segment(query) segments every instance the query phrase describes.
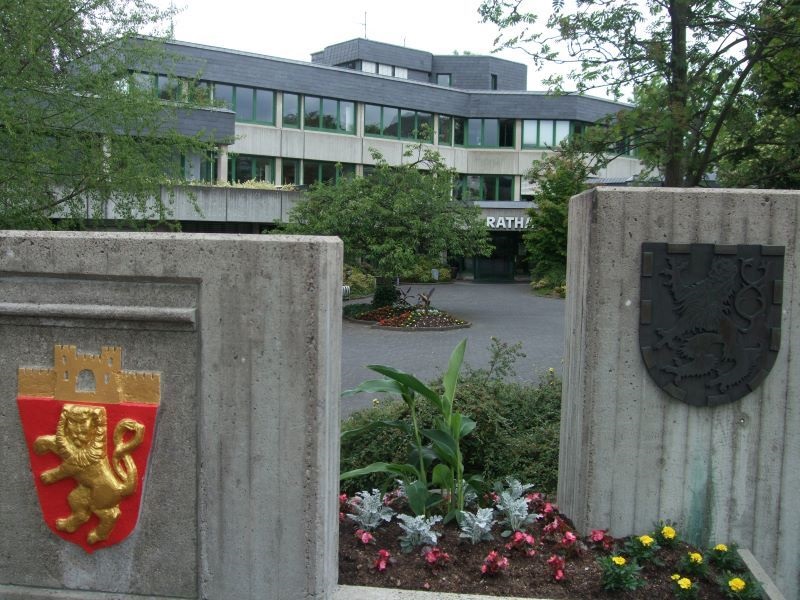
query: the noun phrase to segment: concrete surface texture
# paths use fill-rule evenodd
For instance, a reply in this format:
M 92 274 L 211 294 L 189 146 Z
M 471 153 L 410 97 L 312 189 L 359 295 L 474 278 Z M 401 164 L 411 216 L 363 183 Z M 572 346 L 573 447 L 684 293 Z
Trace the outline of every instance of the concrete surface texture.
M 280 599 L 320 597 L 334 589 L 337 578 L 337 511 L 341 317 L 341 242 L 334 238 L 163 234 L 0 232 L 0 475 L 0 598 L 17 600 L 50 598 L 92 600 L 145 598 Z M 123 347 L 123 369 L 161 373 L 161 403 L 136 530 L 123 542 L 90 554 L 53 534 L 43 521 L 16 404 L 18 367 L 53 367 L 53 344 L 76 345 L 81 353 L 99 353 L 101 346 Z
M 751 551 L 789 600 L 800 598 L 800 470 L 796 469 L 800 456 L 800 371 L 796 358 L 800 349 L 800 295 L 797 288 L 800 251 L 798 244 L 800 194 L 795 191 L 601 188 L 574 197 L 570 204 L 568 295 L 565 319 L 565 386 L 562 420 L 558 498 L 562 510 L 573 518 L 579 530 L 608 526 L 615 537 L 645 532 L 659 519 L 672 519 L 685 534 L 699 543 L 735 542 Z M 715 407 L 691 407 L 667 395 L 647 375 L 638 344 L 641 243 L 650 242 L 785 245 L 781 348 L 774 366 L 762 385 L 739 401 Z
M 461 339 L 468 339 L 465 364 L 475 368 L 485 368 L 490 358 L 488 349 L 492 336 L 510 344 L 522 341 L 522 350 L 527 356 L 515 362 L 516 380 L 535 383 L 543 372 L 552 367 L 560 372 L 563 360 L 563 333 L 564 299 L 538 297 L 532 294 L 528 283 L 502 283 L 496 284 L 458 281 L 433 285 L 400 285 L 403 291 L 411 288 L 411 295 L 435 289 L 431 305 L 472 323 L 472 327 L 446 331 L 396 331 L 373 328 L 363 324 L 345 321 L 343 325 L 342 390 L 351 389 L 364 380 L 380 376 L 365 367 L 369 364 L 387 364 L 415 375 L 424 382 L 435 379 L 446 369 L 450 354 Z M 343 416 L 370 405 L 372 396 L 358 395 L 341 399 Z M 368 298 L 351 302 L 369 302 Z

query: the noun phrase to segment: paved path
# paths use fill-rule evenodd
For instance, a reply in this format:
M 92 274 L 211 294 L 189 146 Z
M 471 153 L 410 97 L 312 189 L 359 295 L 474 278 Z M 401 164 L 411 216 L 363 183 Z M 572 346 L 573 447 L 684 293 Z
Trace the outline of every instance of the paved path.
M 435 287 L 431 305 L 473 323 L 470 328 L 435 332 L 411 332 L 383 330 L 348 321 L 343 321 L 342 390 L 353 388 L 365 379 L 380 377 L 364 366 L 368 364 L 386 364 L 413 374 L 425 382 L 439 376 L 446 367 L 450 352 L 463 337 L 468 339 L 465 363 L 477 368 L 486 366 L 490 357 L 488 349 L 492 335 L 507 343 L 523 342 L 522 350 L 528 356 L 516 362 L 517 380 L 537 381 L 540 373 L 552 366 L 561 372 L 563 351 L 564 300 L 538 297 L 532 294 L 528 283 L 488 284 L 458 281 L 446 284 L 412 286 L 412 293 Z M 369 405 L 372 397 L 360 395 L 342 398 L 342 416 Z

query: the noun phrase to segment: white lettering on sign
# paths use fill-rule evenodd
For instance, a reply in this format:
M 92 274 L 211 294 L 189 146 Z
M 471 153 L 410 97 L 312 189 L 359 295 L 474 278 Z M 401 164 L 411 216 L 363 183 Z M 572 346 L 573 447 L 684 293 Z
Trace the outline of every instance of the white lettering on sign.
M 531 219 L 529 216 L 523 217 L 512 217 L 510 216 L 506 217 L 498 216 L 500 217 L 486 216 L 486 225 L 488 228 L 503 229 L 524 229 L 528 227 Z

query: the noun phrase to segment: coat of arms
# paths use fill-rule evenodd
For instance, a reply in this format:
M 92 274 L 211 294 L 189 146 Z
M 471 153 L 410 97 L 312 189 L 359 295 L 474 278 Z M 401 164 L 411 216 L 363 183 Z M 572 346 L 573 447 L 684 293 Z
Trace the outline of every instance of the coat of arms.
M 145 470 L 153 437 L 156 415 L 160 400 L 160 374 L 122 371 L 122 350 L 118 347 L 103 347 L 99 355 L 79 354 L 75 346 L 55 345 L 53 369 L 23 368 L 18 369 L 18 404 L 38 495 L 45 521 L 53 532 L 89 552 L 118 543 L 132 533 L 138 518 Z
M 640 347 L 647 370 L 658 385 L 673 397 L 694 406 L 714 406 L 735 401 L 759 386 L 773 366 L 780 346 L 782 287 L 784 248 L 779 246 L 643 243 L 642 248 L 640 326 Z

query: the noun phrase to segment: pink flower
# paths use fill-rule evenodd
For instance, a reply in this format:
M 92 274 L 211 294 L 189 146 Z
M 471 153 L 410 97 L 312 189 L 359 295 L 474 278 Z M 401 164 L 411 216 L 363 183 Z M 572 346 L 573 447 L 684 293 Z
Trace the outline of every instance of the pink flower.
M 568 547 L 572 546 L 577 540 L 577 537 L 570 531 L 568 531 L 564 534 L 561 542 L 563 546 Z
M 374 536 L 369 532 L 362 529 L 356 529 L 355 535 L 362 543 L 366 545 L 366 544 L 373 543 L 375 540 Z
M 551 567 L 554 579 L 557 581 L 562 581 L 565 577 L 564 569 L 565 567 L 565 560 L 563 557 L 554 554 L 547 560 L 547 564 Z
M 544 526 L 543 531 L 546 535 L 550 535 L 562 530 L 565 526 L 565 524 L 558 516 L 554 516 L 552 521 L 548 524 Z
M 602 542 L 604 539 L 607 530 L 595 529 L 591 531 L 590 537 L 591 541 L 596 542 Z
M 515 531 L 510 540 L 505 546 L 506 550 L 519 549 L 524 551 L 529 556 L 535 555 L 535 538 L 530 534 L 519 531 Z
M 553 512 L 555 509 L 554 505 L 553 505 L 549 502 L 548 502 L 544 504 L 543 512 L 546 516 L 547 515 Z
M 482 574 L 494 575 L 507 568 L 509 563 L 508 559 L 497 552 L 493 550 L 487 556 L 484 560 L 481 570 Z
M 388 566 L 390 562 L 391 557 L 390 552 L 384 549 L 380 549 L 378 552 L 378 558 L 375 560 L 374 565 L 377 570 L 381 572 L 385 571 Z
M 434 566 L 444 566 L 450 559 L 450 555 L 437 547 L 432 547 L 422 554 L 428 564 Z

